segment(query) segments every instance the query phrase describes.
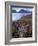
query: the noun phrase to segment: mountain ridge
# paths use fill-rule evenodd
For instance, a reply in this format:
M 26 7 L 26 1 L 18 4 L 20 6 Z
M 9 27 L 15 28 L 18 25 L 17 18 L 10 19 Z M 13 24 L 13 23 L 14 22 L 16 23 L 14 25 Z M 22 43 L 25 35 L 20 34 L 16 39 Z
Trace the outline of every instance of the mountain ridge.
M 31 11 L 27 11 L 27 10 L 22 9 L 18 12 L 15 10 L 10 11 L 14 13 L 31 13 Z

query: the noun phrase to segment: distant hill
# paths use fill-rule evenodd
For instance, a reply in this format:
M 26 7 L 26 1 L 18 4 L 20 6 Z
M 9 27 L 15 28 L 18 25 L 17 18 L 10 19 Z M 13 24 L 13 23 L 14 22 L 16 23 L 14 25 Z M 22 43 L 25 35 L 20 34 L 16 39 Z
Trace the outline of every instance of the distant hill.
M 17 11 L 16 10 L 12 10 L 11 12 L 16 13 Z
M 16 13 L 31 13 L 31 11 L 26 10 L 22 9 L 18 12 L 16 10 L 12 10 L 11 12 Z
M 21 13 L 30 13 L 32 12 L 22 9 L 18 12 Z

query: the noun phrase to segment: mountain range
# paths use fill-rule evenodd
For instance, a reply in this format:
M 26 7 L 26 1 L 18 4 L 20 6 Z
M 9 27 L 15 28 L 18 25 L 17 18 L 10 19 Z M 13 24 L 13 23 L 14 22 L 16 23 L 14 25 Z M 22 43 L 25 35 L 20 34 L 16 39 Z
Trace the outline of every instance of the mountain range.
M 26 10 L 22 9 L 21 10 L 17 12 L 16 10 L 12 10 L 11 12 L 16 13 L 31 13 L 31 11 Z

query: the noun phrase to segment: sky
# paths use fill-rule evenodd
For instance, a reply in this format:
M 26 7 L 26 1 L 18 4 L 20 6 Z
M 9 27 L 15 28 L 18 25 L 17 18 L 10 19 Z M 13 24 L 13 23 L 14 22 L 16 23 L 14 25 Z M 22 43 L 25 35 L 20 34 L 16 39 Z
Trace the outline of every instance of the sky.
M 17 21 L 18 20 L 23 16 L 25 16 L 31 14 L 31 13 L 12 13 L 12 21 Z M 24 9 L 24 10 L 32 12 L 32 8 L 14 8 L 16 7 L 12 8 L 12 10 L 16 10 L 18 12 L 22 9 Z

